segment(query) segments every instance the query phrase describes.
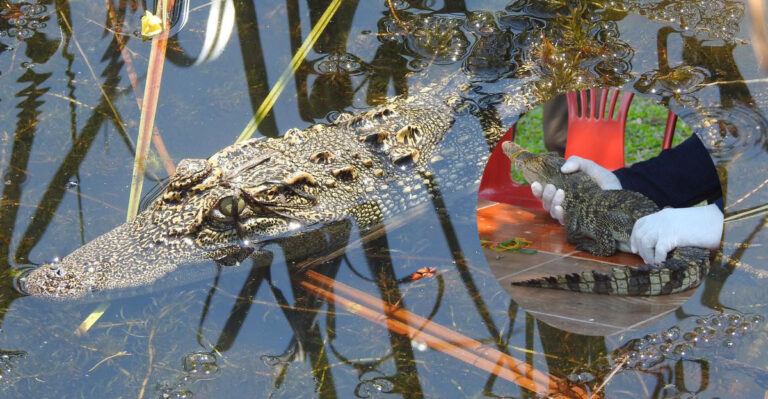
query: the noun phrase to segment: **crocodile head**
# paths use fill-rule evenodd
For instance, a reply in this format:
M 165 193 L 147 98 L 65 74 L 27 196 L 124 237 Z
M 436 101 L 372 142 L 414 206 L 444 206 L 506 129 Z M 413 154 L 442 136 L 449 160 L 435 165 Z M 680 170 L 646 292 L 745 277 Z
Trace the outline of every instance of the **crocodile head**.
M 270 241 L 288 234 L 298 235 L 320 220 L 331 220 L 335 215 L 325 214 L 315 206 L 317 185 L 310 173 L 298 171 L 288 156 L 280 156 L 280 147 L 271 140 L 251 140 L 225 148 L 208 159 L 189 159 L 181 161 L 174 176 L 156 199 L 134 219 L 95 239 L 54 264 L 46 264 L 30 271 L 21 280 L 22 288 L 31 295 L 63 298 L 80 297 L 92 292 L 145 285 L 162 277 L 182 264 L 213 260 L 226 265 L 233 265 L 258 252 Z
M 502 150 L 514 163 L 516 168 L 522 172 L 526 180 L 530 183 L 537 181 L 543 184 L 553 184 L 558 187 L 563 187 L 564 185 L 560 169 L 564 162 L 563 158 L 555 154 L 533 154 L 512 141 L 502 142 Z

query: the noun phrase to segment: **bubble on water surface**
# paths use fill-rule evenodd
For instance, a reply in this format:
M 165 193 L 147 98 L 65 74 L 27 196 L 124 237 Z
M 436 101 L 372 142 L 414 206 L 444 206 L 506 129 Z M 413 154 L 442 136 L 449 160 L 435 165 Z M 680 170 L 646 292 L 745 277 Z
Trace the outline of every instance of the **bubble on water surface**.
M 652 367 L 668 359 L 674 360 L 685 359 L 696 359 L 706 355 L 707 351 L 712 351 L 722 348 L 728 349 L 733 347 L 746 336 L 753 333 L 762 326 L 763 317 L 759 315 L 744 314 L 736 312 L 720 313 L 696 318 L 690 321 L 694 326 L 687 328 L 673 326 L 658 334 L 652 333 L 646 335 L 642 338 L 632 340 L 613 352 L 613 359 L 618 362 L 626 358 L 625 367 L 647 369 Z
M 419 16 L 407 22 L 408 26 L 405 42 L 408 49 L 414 53 L 437 64 L 450 64 L 463 58 L 469 50 L 470 41 L 460 28 L 463 23 L 462 19 L 458 18 L 441 16 Z
M 319 74 L 346 74 L 355 75 L 363 72 L 363 63 L 358 58 L 353 55 L 344 53 L 345 54 L 330 54 L 318 60 L 313 63 L 313 69 Z
M 216 377 L 220 370 L 218 365 L 216 356 L 214 354 L 206 352 L 195 352 L 184 357 L 183 362 L 183 370 L 193 379 L 207 379 Z
M 395 388 L 394 384 L 388 377 L 380 375 L 381 373 L 373 371 L 375 372 L 368 372 L 364 373 L 359 377 L 360 382 L 355 389 L 355 396 L 362 398 L 382 397 L 393 392 Z

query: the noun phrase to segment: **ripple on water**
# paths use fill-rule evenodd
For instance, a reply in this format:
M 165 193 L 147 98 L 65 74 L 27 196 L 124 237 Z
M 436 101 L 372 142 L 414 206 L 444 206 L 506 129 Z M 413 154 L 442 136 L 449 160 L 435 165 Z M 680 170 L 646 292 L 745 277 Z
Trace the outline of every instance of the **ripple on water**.
M 766 131 L 768 127 L 768 121 L 756 110 L 748 106 L 738 103 L 730 107 L 718 106 L 699 108 L 689 120 L 689 124 L 693 131 L 697 132 L 716 160 L 721 161 L 728 161 L 736 154 L 750 147 L 765 147 Z

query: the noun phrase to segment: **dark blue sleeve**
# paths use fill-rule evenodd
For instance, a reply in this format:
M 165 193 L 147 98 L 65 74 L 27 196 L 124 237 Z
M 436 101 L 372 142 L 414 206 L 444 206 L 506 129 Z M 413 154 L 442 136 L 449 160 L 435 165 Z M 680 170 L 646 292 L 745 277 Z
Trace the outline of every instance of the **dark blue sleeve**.
M 613 172 L 619 179 L 624 189 L 640 192 L 652 200 L 659 206 L 685 207 L 692 206 L 704 200 L 711 203 L 716 202 L 722 211 L 723 207 L 721 187 L 717 173 L 711 157 L 698 136 L 695 134 L 677 146 L 663 151 L 656 157 L 635 164 L 630 167 L 619 169 Z

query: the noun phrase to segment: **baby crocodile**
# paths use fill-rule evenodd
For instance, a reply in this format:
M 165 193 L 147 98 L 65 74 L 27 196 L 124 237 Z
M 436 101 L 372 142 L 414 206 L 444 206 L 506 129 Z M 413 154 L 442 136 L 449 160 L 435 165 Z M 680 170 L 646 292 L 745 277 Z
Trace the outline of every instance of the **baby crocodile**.
M 658 207 L 654 202 L 638 192 L 626 190 L 602 190 L 596 182 L 582 171 L 564 175 L 560 170 L 565 161 L 562 157 L 551 154 L 536 155 L 511 142 L 503 142 L 502 147 L 505 154 L 510 157 L 529 183 L 537 181 L 545 185 L 552 184 L 565 191 L 564 201 L 566 237 L 578 249 L 600 256 L 611 256 L 617 249 L 629 253 L 629 241 L 634 224 L 639 218 L 658 211 Z M 589 293 L 634 296 L 664 295 L 684 291 L 698 286 L 709 270 L 709 253 L 706 249 L 694 247 L 679 247 L 670 252 L 666 260 L 660 264 L 642 265 L 638 268 L 626 267 L 617 267 L 610 273 L 591 271 L 539 278 L 511 283 L 515 285 L 550 288 Z

